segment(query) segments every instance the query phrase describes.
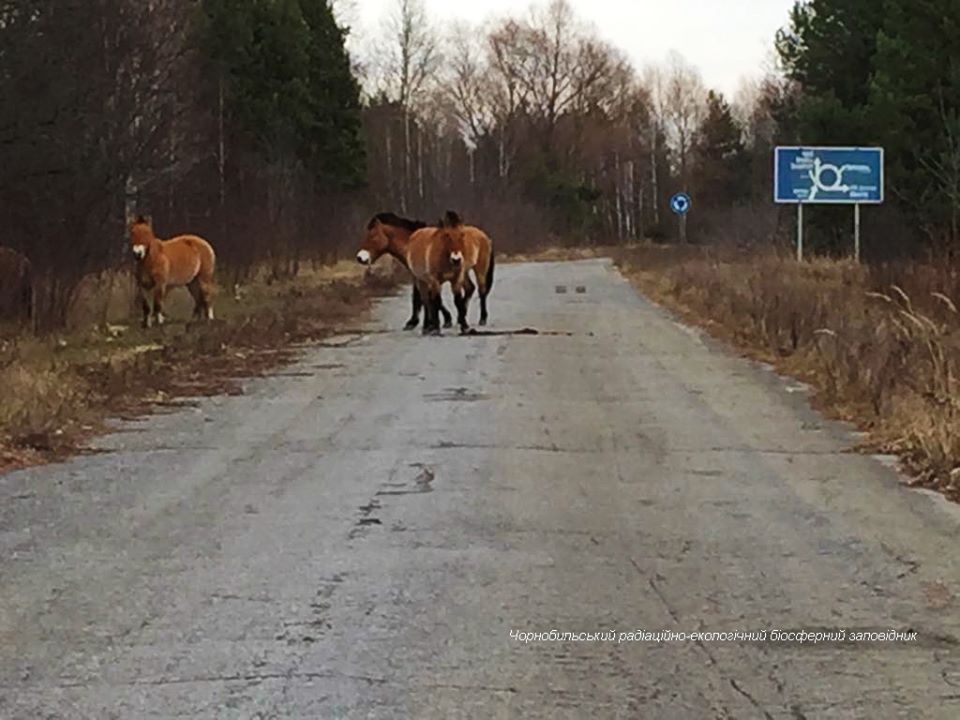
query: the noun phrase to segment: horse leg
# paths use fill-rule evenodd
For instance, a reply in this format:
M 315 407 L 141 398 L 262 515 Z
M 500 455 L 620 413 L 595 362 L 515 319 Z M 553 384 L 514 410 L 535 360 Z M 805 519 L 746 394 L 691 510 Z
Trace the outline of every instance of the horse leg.
M 151 307 L 148 297 L 147 291 L 141 289 L 140 296 L 142 315 L 142 327 L 146 329 L 150 327 L 152 318 Z
M 442 335 L 441 328 L 441 312 L 449 314 L 444 307 L 442 301 L 442 294 L 440 288 L 437 288 L 434 295 L 433 323 L 432 330 L 432 334 L 438 336 Z M 445 320 L 444 322 L 445 326 L 449 327 L 450 323 Z
M 207 321 L 214 321 L 213 296 L 214 290 L 212 282 L 210 284 L 201 282 L 201 289 L 204 300 L 204 307 Z
M 476 285 L 480 304 L 480 315 L 479 326 L 486 326 L 488 321 L 488 316 L 486 299 L 490 291 L 486 278 L 481 275 L 475 268 Z
M 195 303 L 192 318 L 193 322 L 201 319 L 205 314 L 207 305 L 199 280 L 196 278 L 187 285 L 188 289 Z
M 480 281 L 478 291 L 479 289 L 478 295 L 480 303 L 480 319 L 479 324 L 482 326 L 486 326 L 488 321 L 487 298 L 490 290 L 485 281 Z
M 467 313 L 469 303 L 476 289 L 474 284 L 469 277 L 466 277 L 462 288 L 460 292 L 455 292 L 455 297 L 457 302 L 458 316 L 458 321 L 462 334 L 467 333 L 470 329 L 468 324 Z
M 154 291 L 153 298 L 153 307 L 155 320 L 157 325 L 163 325 L 165 321 L 165 318 L 163 314 L 163 304 L 166 288 L 162 285 L 158 284 Z
M 440 335 L 439 307 L 440 305 L 439 298 L 439 288 L 435 288 L 426 283 L 422 283 L 420 287 L 421 296 L 424 303 L 425 312 L 423 330 L 423 335 Z
M 488 292 L 481 292 L 479 295 L 480 306 L 481 312 L 479 324 L 482 326 L 486 326 L 488 322 L 487 297 Z
M 442 304 L 442 293 L 438 292 L 437 298 L 438 308 L 439 313 L 443 315 L 445 328 L 452 328 L 452 318 L 451 314 L 446 307 Z
M 412 296 L 412 313 L 411 317 L 404 327 L 404 330 L 414 330 L 419 324 L 419 317 L 420 311 L 423 305 L 423 301 L 416 283 L 414 282 Z M 428 314 L 429 313 L 425 313 L 425 319 Z

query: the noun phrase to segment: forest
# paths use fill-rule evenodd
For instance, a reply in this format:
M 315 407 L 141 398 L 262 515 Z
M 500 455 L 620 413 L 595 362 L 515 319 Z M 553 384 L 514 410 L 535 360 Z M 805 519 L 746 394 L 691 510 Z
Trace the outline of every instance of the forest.
M 677 242 L 677 225 L 666 204 L 673 191 L 685 190 L 694 197 L 689 242 L 726 244 L 743 249 L 790 245 L 793 214 L 772 204 L 772 148 L 778 144 L 874 144 L 886 147 L 887 204 L 865 213 L 866 260 L 950 256 L 960 243 L 960 6 L 950 0 L 830 0 L 799 1 L 772 44 L 777 63 L 731 98 L 705 86 L 698 70 L 676 53 L 655 66 L 638 68 L 573 11 L 567 0 L 540 3 L 477 27 L 439 25 L 419 0 L 397 0 L 371 43 L 358 52 L 347 52 L 348 16 L 328 0 L 61 0 L 1 0 L 0 22 L 0 244 L 28 257 L 37 280 L 36 317 L 41 329 L 62 326 L 82 279 L 128 264 L 125 231 L 131 213 L 150 214 L 161 235 L 192 231 L 212 238 L 233 280 L 265 266 L 278 276 L 295 274 L 302 263 L 330 260 L 355 245 L 370 214 L 387 209 L 429 220 L 449 207 L 487 227 L 503 252 L 517 252 L 545 245 L 605 245 L 638 241 Z M 810 214 L 809 244 L 822 255 L 847 253 L 853 224 L 845 210 L 818 209 Z

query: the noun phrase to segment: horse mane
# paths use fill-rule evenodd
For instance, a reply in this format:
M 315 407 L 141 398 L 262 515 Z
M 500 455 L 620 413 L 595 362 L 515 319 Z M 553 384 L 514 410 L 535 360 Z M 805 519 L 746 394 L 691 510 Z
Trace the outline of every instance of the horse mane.
M 462 225 L 462 220 L 458 213 L 451 210 L 447 210 L 444 217 L 440 222 L 440 226 L 450 228 L 458 227 Z
M 377 222 L 384 224 L 389 225 L 413 232 L 421 229 L 427 227 L 427 223 L 419 220 L 414 220 L 402 217 L 390 212 L 385 212 L 375 215 L 368 224 L 367 229 L 372 229 Z

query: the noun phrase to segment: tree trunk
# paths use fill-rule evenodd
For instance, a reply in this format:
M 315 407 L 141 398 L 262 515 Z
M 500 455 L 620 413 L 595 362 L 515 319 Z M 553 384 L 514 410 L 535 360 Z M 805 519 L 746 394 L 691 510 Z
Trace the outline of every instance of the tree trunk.
M 425 197 L 424 182 L 423 154 L 422 131 L 421 124 L 417 123 L 417 170 L 418 196 L 422 206 Z
M 408 213 L 408 203 L 411 172 L 411 147 L 410 114 L 407 108 L 403 107 L 404 127 L 404 168 L 401 195 L 401 208 L 404 213 Z
M 658 227 L 660 223 L 659 204 L 659 195 L 657 159 L 658 147 L 658 132 L 656 126 L 654 126 L 652 140 L 651 169 L 652 195 L 652 200 L 653 222 L 655 227 Z
M 385 142 L 386 160 L 387 171 L 386 176 L 386 188 L 388 204 L 393 204 L 395 196 L 394 187 L 394 169 L 390 123 L 389 122 L 386 126 Z

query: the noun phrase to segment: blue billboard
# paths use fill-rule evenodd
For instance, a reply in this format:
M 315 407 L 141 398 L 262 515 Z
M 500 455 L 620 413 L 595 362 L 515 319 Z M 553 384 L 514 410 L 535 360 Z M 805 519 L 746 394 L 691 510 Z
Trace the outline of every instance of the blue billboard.
M 882 148 L 808 147 L 776 147 L 774 168 L 775 199 L 776 203 L 879 204 L 884 201 L 884 160 Z

